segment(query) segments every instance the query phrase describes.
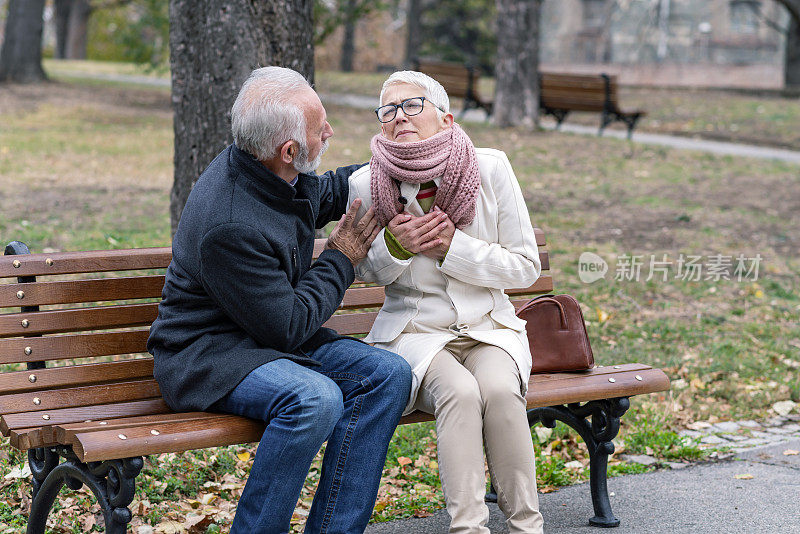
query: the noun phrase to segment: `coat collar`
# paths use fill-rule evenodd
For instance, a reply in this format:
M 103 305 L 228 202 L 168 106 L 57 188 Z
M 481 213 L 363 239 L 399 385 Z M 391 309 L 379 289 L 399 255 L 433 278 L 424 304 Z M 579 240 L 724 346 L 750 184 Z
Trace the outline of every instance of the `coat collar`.
M 316 176 L 300 173 L 294 187 L 271 171 L 250 154 L 242 150 L 233 143 L 230 147 L 230 162 L 241 171 L 241 176 L 247 179 L 248 185 L 258 193 L 293 201 L 298 198 L 309 198 L 310 189 L 314 187 L 317 180 Z
M 405 182 L 399 182 L 400 195 L 409 200 L 405 210 L 415 216 L 421 216 L 425 214 L 418 202 L 416 198 L 420 188 L 420 184 Z M 436 178 L 433 180 L 437 187 L 440 186 L 441 178 Z

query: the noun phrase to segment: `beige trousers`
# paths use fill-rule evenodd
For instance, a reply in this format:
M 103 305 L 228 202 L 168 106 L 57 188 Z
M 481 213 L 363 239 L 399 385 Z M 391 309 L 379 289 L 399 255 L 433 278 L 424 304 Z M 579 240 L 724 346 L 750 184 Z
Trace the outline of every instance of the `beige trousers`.
M 520 392 L 519 376 L 515 363 L 509 354 L 497 347 L 466 338 L 457 338 L 435 356 L 423 379 L 415 407 L 436 416 L 439 470 L 448 513 L 451 517 L 450 533 L 489 534 L 487 524 L 489 511 L 484 501 L 486 485 L 484 466 L 484 447 L 492 480 L 497 491 L 499 507 L 506 517 L 510 534 L 537 534 L 542 532 L 543 521 L 538 509 L 533 445 L 526 415 L 526 403 Z

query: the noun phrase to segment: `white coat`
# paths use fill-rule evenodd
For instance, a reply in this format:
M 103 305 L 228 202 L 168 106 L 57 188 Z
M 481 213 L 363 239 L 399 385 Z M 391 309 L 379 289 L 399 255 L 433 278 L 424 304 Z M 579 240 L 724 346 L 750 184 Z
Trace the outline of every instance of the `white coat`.
M 378 234 L 366 257 L 356 268 L 357 278 L 385 286 L 385 301 L 365 341 L 400 355 L 407 360 L 413 371 L 412 389 L 406 413 L 412 411 L 422 379 L 435 355 L 451 340 L 463 335 L 501 348 L 511 355 L 518 367 L 521 392 L 525 394 L 531 367 L 531 357 L 525 330 L 525 322 L 517 317 L 504 289 L 529 287 L 540 276 L 541 266 L 533 229 L 520 187 L 505 152 L 480 147 L 476 151 L 481 180 L 474 221 L 462 229 L 456 229 L 449 249 L 442 263 L 420 254 L 404 261 L 391 255 L 385 243 L 383 230 Z M 356 198 L 362 199 L 359 217 L 372 205 L 369 166 L 364 166 L 350 177 L 349 205 Z M 405 209 L 416 217 L 424 214 L 416 199 L 419 185 L 401 182 L 399 193 L 409 201 Z

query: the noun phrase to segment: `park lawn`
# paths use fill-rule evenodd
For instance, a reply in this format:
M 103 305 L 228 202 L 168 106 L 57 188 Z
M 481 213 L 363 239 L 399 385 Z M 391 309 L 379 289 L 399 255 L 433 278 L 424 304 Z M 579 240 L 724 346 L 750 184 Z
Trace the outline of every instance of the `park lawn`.
M 641 131 L 779 147 L 800 150 L 800 100 L 796 98 L 784 98 L 773 92 L 728 91 L 717 89 L 621 87 L 619 97 L 622 110 L 642 109 L 648 113 L 637 125 L 637 131 Z M 155 70 L 148 66 L 117 62 L 48 60 L 43 61 L 46 71 L 57 80 L 75 81 L 86 75 L 105 76 L 117 74 L 169 79 L 169 74 L 165 69 Z M 377 98 L 387 73 L 346 73 L 338 71 L 316 71 L 315 86 L 320 93 L 330 93 L 364 95 Z M 571 113 L 565 122 L 599 127 L 599 113 Z M 482 77 L 479 83 L 479 93 L 490 99 L 494 93 L 494 78 Z M 453 98 L 452 107 L 456 113 L 462 108 L 461 100 Z M 623 123 L 614 123 L 609 129 L 626 129 Z M 554 124 L 552 117 L 543 117 L 543 124 Z
M 465 128 L 477 144 L 505 150 L 519 179 L 535 225 L 546 231 L 557 292 L 573 293 L 583 305 L 597 362 L 602 365 L 636 361 L 664 368 L 673 381 L 672 393 L 636 398 L 624 421 L 616 452 L 649 452 L 662 459 L 693 459 L 703 454 L 694 444 L 674 434 L 688 422 L 768 417 L 775 401 L 800 398 L 800 296 L 798 165 L 633 145 L 619 140 L 554 133 L 497 130 L 488 124 L 466 124 Z M 172 174 L 172 132 L 168 93 L 159 89 L 125 89 L 115 85 L 54 83 L 45 85 L 3 87 L 0 105 L 0 241 L 23 240 L 36 252 L 168 245 L 170 237 L 168 208 Z M 227 530 L 256 446 L 246 445 L 148 458 L 133 508 L 136 526 L 145 522 L 168 529 L 171 521 L 186 525 L 206 518 L 208 532 Z M 438 480 L 433 425 L 428 423 L 400 427 L 390 447 L 374 521 L 425 513 L 444 505 Z M 581 441 L 560 426 L 551 434 L 540 428 L 532 434 L 537 445 L 539 489 L 546 491 L 586 478 L 588 457 Z M 378 129 L 369 111 L 329 106 L 329 118 L 337 134 L 323 162 L 323 168 L 369 159 L 368 141 Z M 689 281 L 674 278 L 679 254 L 701 256 L 704 263 L 714 255 L 762 257 L 758 279 Z M 96 519 L 98 508 L 84 491 L 63 492 L 53 518 L 55 532 L 84 532 Z M 25 479 L 0 479 L 6 501 L 0 508 L 0 533 L 19 530 L 18 509 L 28 510 Z M 605 280 L 585 285 L 578 277 L 578 258 L 582 252 L 595 252 L 610 264 Z M 293 524 L 300 530 L 319 476 L 318 457 L 299 502 Z M 616 279 L 621 260 L 641 255 L 641 279 Z M 22 465 L 23 456 L 3 446 L 0 453 L 3 474 Z M 671 262 L 664 282 L 659 274 L 646 282 L 651 255 Z M 643 469 L 613 460 L 612 475 Z M 565 467 L 575 459 L 585 467 Z

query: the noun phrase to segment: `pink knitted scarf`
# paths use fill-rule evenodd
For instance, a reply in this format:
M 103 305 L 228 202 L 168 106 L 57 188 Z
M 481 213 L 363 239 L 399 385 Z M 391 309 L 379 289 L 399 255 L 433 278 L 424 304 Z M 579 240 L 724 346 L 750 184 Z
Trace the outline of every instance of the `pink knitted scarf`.
M 398 200 L 400 195 L 397 181 L 419 184 L 441 177 L 434 203 L 448 215 L 457 228 L 464 228 L 474 219 L 476 202 L 480 187 L 480 176 L 475 148 L 471 140 L 458 124 L 453 123 L 452 127 L 421 141 L 402 143 L 390 141 L 378 133 L 371 141 L 372 156 L 370 163 L 372 201 L 380 224 L 384 226 L 405 207 Z

